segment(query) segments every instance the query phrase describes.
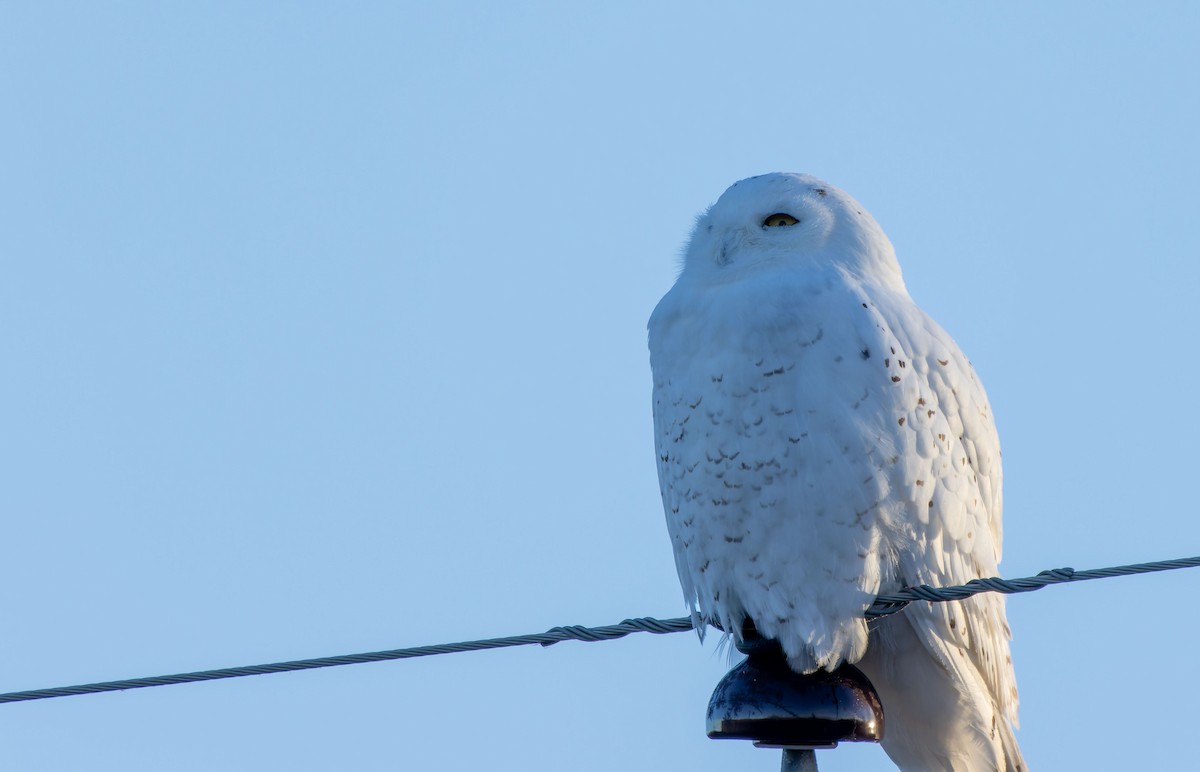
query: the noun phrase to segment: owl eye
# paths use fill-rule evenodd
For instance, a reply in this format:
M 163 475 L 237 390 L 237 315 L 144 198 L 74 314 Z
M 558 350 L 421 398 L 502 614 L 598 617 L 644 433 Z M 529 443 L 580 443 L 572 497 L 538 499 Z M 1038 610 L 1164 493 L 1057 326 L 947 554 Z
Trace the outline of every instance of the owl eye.
M 767 217 L 763 222 L 763 227 L 774 227 L 791 226 L 796 224 L 800 221 L 791 215 L 784 213 L 775 213 Z

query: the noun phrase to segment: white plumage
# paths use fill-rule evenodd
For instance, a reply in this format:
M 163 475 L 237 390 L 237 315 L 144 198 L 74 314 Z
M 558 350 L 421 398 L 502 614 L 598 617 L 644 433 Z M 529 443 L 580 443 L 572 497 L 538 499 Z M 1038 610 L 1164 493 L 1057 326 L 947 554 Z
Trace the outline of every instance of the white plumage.
M 1017 695 L 1002 596 L 987 593 L 962 603 L 913 604 L 903 612 L 868 624 L 861 614 L 877 594 L 914 584 L 949 585 L 996 574 L 1001 551 L 1001 477 L 999 444 L 986 395 L 970 364 L 950 336 L 916 306 L 906 291 L 892 245 L 872 217 L 849 195 L 808 175 L 768 174 L 737 182 L 697 221 L 679 278 L 654 311 L 649 324 L 656 450 L 663 501 L 681 583 L 694 615 L 736 633 L 747 616 L 765 637 L 779 639 L 794 670 L 833 669 L 843 661 L 857 663 L 878 689 L 885 711 L 884 749 L 903 770 L 1024 770 L 1013 732 L 1017 717 Z

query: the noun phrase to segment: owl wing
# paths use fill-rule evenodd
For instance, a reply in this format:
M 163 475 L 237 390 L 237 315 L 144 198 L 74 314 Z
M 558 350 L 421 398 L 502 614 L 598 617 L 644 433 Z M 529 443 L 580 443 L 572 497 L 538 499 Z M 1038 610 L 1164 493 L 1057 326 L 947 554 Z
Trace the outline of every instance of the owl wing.
M 898 524 L 894 546 L 898 584 L 948 586 L 998 574 L 1002 535 L 1001 463 L 999 441 L 987 396 L 971 365 L 949 334 L 905 297 L 901 303 L 885 296 L 877 304 L 882 318 L 900 345 L 889 363 L 901 395 L 895 427 L 907 449 L 891 475 L 893 490 L 904 495 L 910 515 Z M 989 592 L 961 602 L 911 604 L 904 612 L 929 654 L 967 685 L 982 681 L 1000 712 L 1016 723 L 1018 699 L 1003 596 Z

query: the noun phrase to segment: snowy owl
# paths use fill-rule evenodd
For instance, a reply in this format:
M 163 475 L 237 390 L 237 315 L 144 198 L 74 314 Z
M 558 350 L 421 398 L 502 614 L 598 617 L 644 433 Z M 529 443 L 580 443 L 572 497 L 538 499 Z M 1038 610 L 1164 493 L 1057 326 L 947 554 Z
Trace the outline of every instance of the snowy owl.
M 955 341 L 909 298 L 892 245 L 876 222 L 850 195 L 809 175 L 768 173 L 733 184 L 696 223 L 677 282 L 658 304 L 649 321 L 655 441 L 663 502 L 680 580 L 694 617 L 737 635 L 747 617 L 764 637 L 778 639 L 793 669 L 803 673 L 855 662 L 879 692 L 886 718 L 884 749 L 903 771 L 1025 770 L 1013 732 L 1018 702 L 1003 597 L 988 593 L 960 603 L 914 603 L 901 613 L 868 623 L 862 613 L 876 595 L 919 583 L 945 587 L 996 574 L 1001 552 L 1001 470 L 998 438 L 984 389 Z

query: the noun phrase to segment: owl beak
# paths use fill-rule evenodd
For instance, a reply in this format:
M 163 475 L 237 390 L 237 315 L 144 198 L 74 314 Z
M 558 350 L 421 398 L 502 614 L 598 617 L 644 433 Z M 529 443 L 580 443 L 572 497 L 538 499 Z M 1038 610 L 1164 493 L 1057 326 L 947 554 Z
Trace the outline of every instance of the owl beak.
M 717 252 L 717 264 L 720 266 L 728 265 L 732 260 L 733 253 L 740 247 L 745 235 L 744 229 L 734 229 L 727 233 L 720 246 Z

